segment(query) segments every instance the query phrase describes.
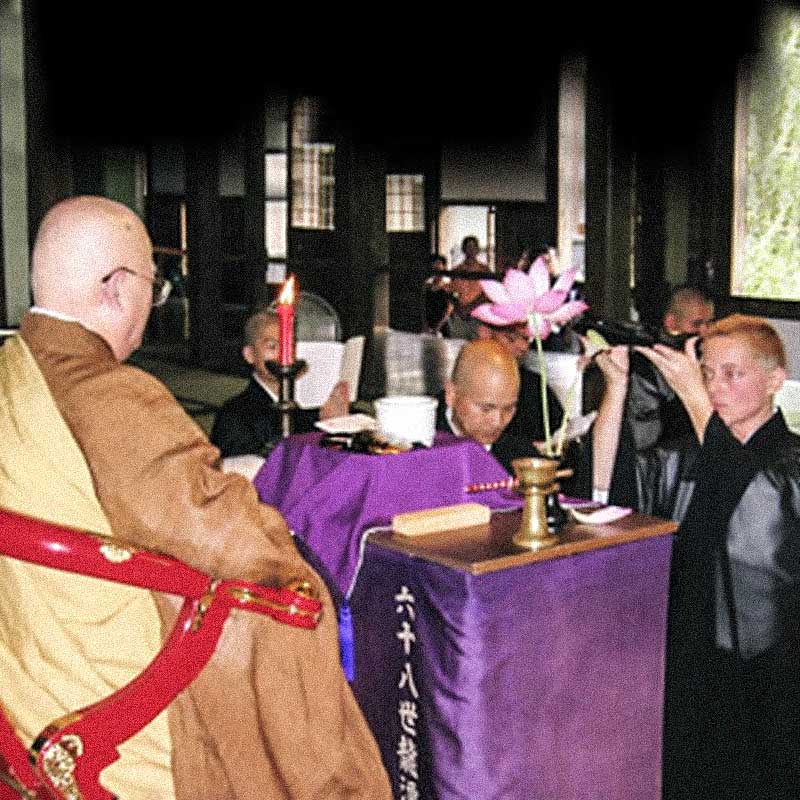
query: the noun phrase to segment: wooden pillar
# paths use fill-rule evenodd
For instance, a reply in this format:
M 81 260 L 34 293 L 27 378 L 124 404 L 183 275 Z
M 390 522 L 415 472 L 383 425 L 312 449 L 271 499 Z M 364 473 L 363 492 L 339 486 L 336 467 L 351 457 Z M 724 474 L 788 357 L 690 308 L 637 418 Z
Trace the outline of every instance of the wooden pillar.
M 38 2 L 25 2 L 24 7 L 25 75 L 28 191 L 28 232 L 32 243 L 40 222 L 47 210 L 58 201 L 73 194 L 72 158 L 69 145 L 55 130 L 53 111 L 53 98 L 50 86 L 53 77 L 46 74 L 41 51 L 41 41 Z M 62 110 L 61 127 L 65 123 Z
M 543 81 L 540 104 L 545 114 L 545 146 L 546 150 L 545 177 L 545 202 L 542 211 L 545 217 L 547 228 L 550 233 L 546 242 L 556 247 L 558 243 L 559 168 L 559 110 L 560 64 L 558 59 L 551 59 Z M 519 257 L 518 252 L 513 257 Z
M 245 191 L 244 206 L 245 228 L 245 246 L 246 260 L 243 278 L 248 283 L 247 296 L 250 304 L 268 299 L 268 293 L 265 278 L 267 259 L 265 236 L 265 137 L 266 117 L 263 105 L 256 103 L 245 124 L 244 137 L 244 169 Z
M 382 292 L 376 295 L 376 287 L 382 283 L 376 277 L 388 269 L 389 251 L 385 220 L 386 209 L 385 196 L 386 152 L 382 145 L 370 137 L 363 138 L 356 134 L 351 139 L 345 155 L 345 169 L 337 174 L 346 175 L 347 186 L 342 186 L 345 201 L 344 240 L 348 272 L 342 307 L 343 327 L 347 336 L 370 333 L 376 316 L 380 318 L 388 316 L 388 309 L 382 306 L 389 301 Z M 375 309 L 376 300 L 382 305 Z
M 222 249 L 219 191 L 219 147 L 217 143 L 195 141 L 186 145 L 186 183 L 189 317 L 190 353 L 193 363 L 204 366 L 212 366 L 224 359 L 224 351 L 220 307 L 220 260 Z
M 635 193 L 634 263 L 635 279 L 635 306 L 642 322 L 652 327 L 659 327 L 666 298 L 665 273 L 665 220 L 666 214 L 664 172 L 666 164 L 662 155 L 648 151 L 638 151 L 636 156 Z
M 24 14 L 18 3 L 0 4 L 0 34 L 3 43 L 0 52 L 0 142 L 2 150 L 0 186 L 0 324 L 17 325 L 29 306 L 28 256 L 29 246 L 27 210 L 28 200 L 26 150 L 26 125 L 24 108 L 26 100 Z
M 735 70 L 731 69 L 725 82 L 720 85 L 711 108 L 698 125 L 697 146 L 693 152 L 689 196 L 689 215 L 688 249 L 695 263 L 691 278 L 716 297 L 718 305 L 728 298 L 730 288 L 733 186 L 733 174 L 736 78 Z
M 587 82 L 586 165 L 586 279 L 587 298 L 594 313 L 610 319 L 629 320 L 631 303 L 630 280 L 633 214 L 633 179 L 634 165 L 630 146 L 616 131 L 613 124 L 613 105 L 606 81 L 589 63 Z

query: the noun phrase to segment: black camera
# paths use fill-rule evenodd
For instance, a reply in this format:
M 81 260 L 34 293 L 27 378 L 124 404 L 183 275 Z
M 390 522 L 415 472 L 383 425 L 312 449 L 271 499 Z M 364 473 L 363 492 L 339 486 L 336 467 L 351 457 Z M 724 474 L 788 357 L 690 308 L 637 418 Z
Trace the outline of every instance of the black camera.
M 602 336 L 611 346 L 622 345 L 630 345 L 651 346 L 657 341 L 657 337 L 641 324 L 615 321 L 599 318 L 587 312 L 573 322 L 573 330 L 580 334 L 585 335 L 587 331 L 594 330 Z
M 620 321 L 614 321 L 595 317 L 589 314 L 585 314 L 576 321 L 574 328 L 577 332 L 583 334 L 592 329 L 601 334 L 611 346 L 620 345 L 652 347 L 656 343 L 665 345 L 678 350 L 684 350 L 686 341 L 697 334 L 691 333 L 672 334 L 659 330 L 654 331 L 639 323 Z M 699 356 L 700 348 L 699 340 L 696 346 Z
M 687 333 L 673 334 L 662 332 L 656 340 L 657 342 L 678 350 L 684 351 L 686 342 L 693 337 L 699 336 L 695 333 Z M 699 359 L 701 353 L 701 341 L 699 338 L 695 344 L 695 350 Z

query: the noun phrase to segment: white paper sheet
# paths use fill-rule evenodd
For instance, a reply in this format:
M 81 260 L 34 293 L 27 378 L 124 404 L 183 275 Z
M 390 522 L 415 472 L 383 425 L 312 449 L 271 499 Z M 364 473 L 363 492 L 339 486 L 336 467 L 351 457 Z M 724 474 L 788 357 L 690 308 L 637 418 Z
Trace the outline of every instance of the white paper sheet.
M 306 372 L 297 379 L 295 386 L 295 398 L 300 408 L 318 408 L 326 402 L 335 384 L 341 380 L 349 381 L 351 403 L 357 399 L 365 336 L 355 336 L 344 343 L 338 342 L 298 341 L 296 348 L 296 357 L 307 362 Z
M 356 433 L 365 430 L 376 430 L 376 422 L 375 418 L 365 414 L 358 413 L 349 415 L 321 420 L 315 423 L 316 427 L 328 433 Z

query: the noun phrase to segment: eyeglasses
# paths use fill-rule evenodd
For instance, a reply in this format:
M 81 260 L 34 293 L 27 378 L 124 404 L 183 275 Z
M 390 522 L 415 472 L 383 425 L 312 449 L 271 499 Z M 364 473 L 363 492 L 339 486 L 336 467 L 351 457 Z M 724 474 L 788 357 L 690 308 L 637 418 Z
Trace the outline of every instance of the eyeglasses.
M 122 271 L 148 281 L 152 284 L 152 295 L 151 306 L 158 307 L 165 303 L 172 289 L 172 285 L 170 281 L 158 273 L 149 276 L 141 274 L 127 267 L 121 266 L 116 268 L 102 278 L 100 283 L 106 283 L 116 273 Z

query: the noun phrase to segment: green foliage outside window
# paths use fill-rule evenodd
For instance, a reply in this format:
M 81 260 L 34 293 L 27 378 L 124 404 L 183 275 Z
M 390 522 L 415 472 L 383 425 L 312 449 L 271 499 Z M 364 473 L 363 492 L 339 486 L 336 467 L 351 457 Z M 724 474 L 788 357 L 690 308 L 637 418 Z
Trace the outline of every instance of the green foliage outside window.
M 740 256 L 734 270 L 732 290 L 734 295 L 777 300 L 800 300 L 800 15 L 795 9 L 777 11 L 765 31 L 766 47 L 755 63 L 750 84 L 747 121 L 745 236 Z

